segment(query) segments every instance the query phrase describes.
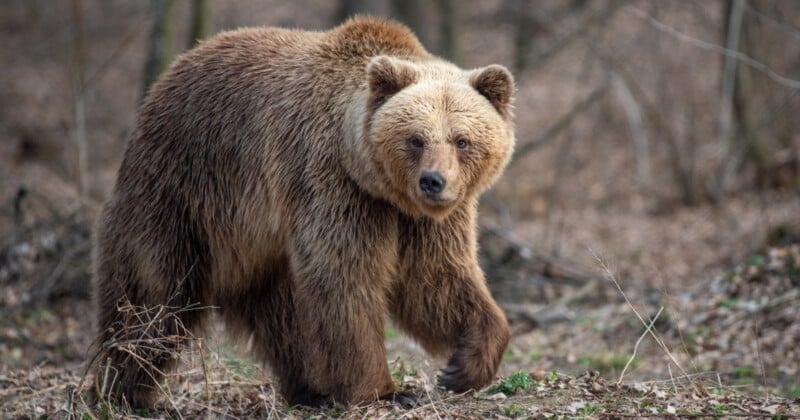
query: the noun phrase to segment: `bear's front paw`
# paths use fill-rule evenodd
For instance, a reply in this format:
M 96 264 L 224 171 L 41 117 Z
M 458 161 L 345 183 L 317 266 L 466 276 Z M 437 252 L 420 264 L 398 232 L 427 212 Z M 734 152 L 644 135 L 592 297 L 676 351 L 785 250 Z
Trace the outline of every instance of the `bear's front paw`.
M 484 387 L 490 383 L 494 375 L 494 370 L 489 364 L 478 361 L 467 362 L 457 353 L 451 359 L 446 368 L 444 368 L 438 377 L 438 382 L 440 386 L 457 393 L 462 393 L 471 390 L 478 390 Z

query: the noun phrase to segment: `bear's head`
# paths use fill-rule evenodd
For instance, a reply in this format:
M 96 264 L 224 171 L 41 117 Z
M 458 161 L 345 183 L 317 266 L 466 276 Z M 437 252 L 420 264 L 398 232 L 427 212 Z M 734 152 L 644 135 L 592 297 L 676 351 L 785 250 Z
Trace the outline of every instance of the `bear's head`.
M 461 203 L 471 199 L 491 185 L 499 177 L 510 157 L 515 143 L 510 105 L 514 84 L 510 72 L 499 64 L 467 71 L 446 62 L 429 60 L 417 62 L 380 55 L 370 60 L 366 70 L 368 90 L 362 137 L 367 146 L 373 180 L 383 196 L 408 214 L 442 219 Z

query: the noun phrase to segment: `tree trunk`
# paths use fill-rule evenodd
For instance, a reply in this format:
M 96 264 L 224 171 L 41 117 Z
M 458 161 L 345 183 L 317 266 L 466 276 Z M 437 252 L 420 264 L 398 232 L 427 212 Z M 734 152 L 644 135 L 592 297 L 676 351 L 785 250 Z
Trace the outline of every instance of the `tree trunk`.
M 765 173 L 772 164 L 772 153 L 781 148 L 771 140 L 775 138 L 772 133 L 765 132 L 764 127 L 758 124 L 759 115 L 764 108 L 763 98 L 770 95 L 770 86 L 765 86 L 760 83 L 753 69 L 747 66 L 739 66 L 736 74 L 733 104 L 733 113 L 739 127 L 744 144 L 744 153 L 743 160 L 754 164 L 758 178 Z M 759 40 L 757 30 L 745 16 L 741 24 L 741 34 L 739 44 L 739 50 L 744 54 L 759 60 L 757 56 L 759 52 L 763 52 L 763 42 L 769 42 L 769 40 Z
M 153 27 L 151 32 L 149 50 L 144 71 L 144 80 L 142 92 L 142 99 L 145 97 L 151 86 L 166 69 L 169 63 L 171 57 L 171 53 L 170 49 L 172 36 L 172 27 L 170 18 L 173 7 L 173 0 L 152 0 L 152 13 L 154 20 Z
M 208 0 L 192 0 L 192 17 L 189 40 L 189 48 L 196 46 L 199 42 L 208 36 L 210 30 L 211 14 Z
M 520 74 L 535 60 L 537 53 L 535 46 L 534 39 L 538 35 L 542 28 L 537 20 L 532 18 L 532 14 L 530 10 L 531 5 L 528 0 L 507 0 L 506 6 L 511 17 L 514 27 L 514 57 L 513 70 L 515 74 Z
M 88 144 L 86 133 L 86 118 L 85 111 L 86 89 L 86 55 L 82 0 L 72 0 L 73 15 L 75 30 L 73 58 L 73 84 L 75 139 L 78 157 L 78 182 L 81 200 L 85 202 L 89 193 Z
M 430 34 L 428 30 L 428 23 L 425 17 L 425 3 L 420 0 L 391 0 L 392 11 L 392 15 L 410 28 L 417 36 L 422 43 L 426 47 L 430 46 Z
M 458 45 L 457 30 L 459 23 L 459 17 L 453 0 L 437 0 L 436 4 L 439 12 L 440 24 L 439 49 L 438 53 L 442 56 L 454 62 L 459 62 Z
M 737 60 L 733 55 L 724 55 L 723 66 L 721 78 L 722 82 L 722 90 L 720 100 L 720 108 L 718 128 L 718 142 L 720 150 L 720 162 L 716 190 L 714 194 L 718 196 L 724 191 L 727 178 L 733 170 L 735 157 L 732 153 L 731 137 L 734 123 L 733 106 L 734 95 L 736 86 Z M 726 49 L 734 51 L 738 50 L 739 39 L 741 31 L 741 26 L 744 9 L 744 0 L 726 0 L 724 5 L 726 22 L 724 26 L 724 44 Z

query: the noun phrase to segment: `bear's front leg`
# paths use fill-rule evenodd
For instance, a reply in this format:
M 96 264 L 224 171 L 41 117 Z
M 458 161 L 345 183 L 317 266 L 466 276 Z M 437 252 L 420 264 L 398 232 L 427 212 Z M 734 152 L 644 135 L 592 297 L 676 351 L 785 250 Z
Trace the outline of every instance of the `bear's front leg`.
M 344 195 L 340 197 L 324 197 L 311 206 L 314 210 L 299 214 L 293 227 L 294 233 L 291 255 L 291 266 L 296 284 L 294 299 L 303 348 L 302 362 L 310 383 L 330 402 L 349 404 L 391 397 L 395 391 L 386 360 L 384 343 L 385 297 L 389 282 L 396 272 L 397 227 L 396 214 L 392 208 L 368 199 Z
M 395 322 L 415 339 L 429 352 L 436 355 L 450 355 L 449 361 L 439 377 L 440 385 L 457 392 L 480 389 L 492 382 L 509 340 L 509 328 L 506 318 L 491 296 L 486 286 L 483 273 L 477 263 L 475 232 L 475 203 L 469 203 L 455 211 L 440 223 L 430 219 L 413 219 L 402 216 L 399 224 L 400 234 L 400 270 L 397 282 L 392 285 L 389 297 L 390 310 Z

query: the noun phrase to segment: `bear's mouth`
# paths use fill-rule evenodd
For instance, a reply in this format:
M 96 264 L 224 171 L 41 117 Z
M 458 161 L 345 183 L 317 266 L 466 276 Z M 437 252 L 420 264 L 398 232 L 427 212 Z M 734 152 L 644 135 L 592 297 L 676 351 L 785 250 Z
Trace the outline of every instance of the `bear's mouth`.
M 427 194 L 419 190 L 416 191 L 418 197 L 426 207 L 432 207 L 440 209 L 452 206 L 456 202 L 458 198 L 458 194 L 447 194 L 443 193 L 437 194 Z
M 427 203 L 440 206 L 445 206 L 455 201 L 454 199 L 436 196 L 432 196 L 424 195 L 423 198 Z

